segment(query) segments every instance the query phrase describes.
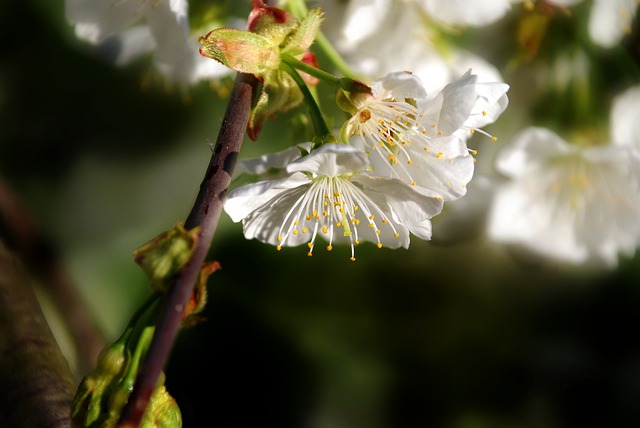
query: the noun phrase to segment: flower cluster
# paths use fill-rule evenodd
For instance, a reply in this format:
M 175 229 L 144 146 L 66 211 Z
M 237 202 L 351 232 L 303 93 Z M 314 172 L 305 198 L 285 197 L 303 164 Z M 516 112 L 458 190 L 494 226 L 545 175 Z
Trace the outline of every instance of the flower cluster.
M 351 247 L 351 259 L 355 260 L 355 246 L 365 240 L 388 248 L 409 247 L 409 233 L 422 239 L 429 240 L 432 233 L 430 219 L 441 212 L 444 202 L 462 197 L 473 174 L 474 165 L 472 153 L 466 146 L 466 138 L 475 130 L 474 125 L 487 123 L 496 118 L 506 106 L 507 84 L 479 85 L 475 76 L 469 72 L 448 86 L 437 96 L 429 101 L 419 78 L 407 72 L 396 72 L 377 80 L 370 87 L 353 81 L 349 96 L 352 114 L 341 128 L 342 144 L 328 143 L 293 160 L 291 150 L 258 160 L 250 160 L 242 167 L 242 171 L 257 172 L 281 168 L 286 176 L 243 186 L 229 193 L 225 209 L 234 221 L 243 221 L 245 237 L 281 247 L 307 244 L 311 256 L 318 234 L 328 241 L 327 249 L 331 250 L 334 243 L 347 242 Z M 486 111 L 476 113 L 477 106 L 490 106 L 491 115 Z
M 110 52 L 116 64 L 126 64 L 144 53 L 153 53 L 157 68 L 170 79 L 181 84 L 217 79 L 234 71 L 253 75 L 260 81 L 259 94 L 252 109 L 247 132 L 256 140 L 265 121 L 304 102 L 309 106 L 315 133 L 314 141 L 283 151 L 240 162 L 238 171 L 256 175 L 259 181 L 231 190 L 224 208 L 234 221 L 243 221 L 245 237 L 280 247 L 307 244 L 311 255 L 321 236 L 331 250 L 336 243 L 347 243 L 355 259 L 355 246 L 365 241 L 389 248 L 408 247 L 410 233 L 422 239 L 432 239 L 431 219 L 444 211 L 455 222 L 487 218 L 482 232 L 496 243 L 517 244 L 550 258 L 577 263 L 600 262 L 613 267 L 620 254 L 632 255 L 640 240 L 639 224 L 637 132 L 627 125 L 638 122 L 638 89 L 631 90 L 615 100 L 610 118 L 611 144 L 601 144 L 600 130 L 579 133 L 554 131 L 529 122 L 505 139 L 508 143 L 490 149 L 495 158 L 476 165 L 477 151 L 467 145 L 474 133 L 485 134 L 487 141 L 497 139 L 483 129 L 501 117 L 509 102 L 502 72 L 475 49 L 452 41 L 466 29 L 495 25 L 511 13 L 518 29 L 512 38 L 522 51 L 508 62 L 512 67 L 535 58 L 554 18 L 584 17 L 585 38 L 601 50 L 614 50 L 630 35 L 639 3 L 635 0 L 492 0 L 486 1 L 378 0 L 322 1 L 322 9 L 307 10 L 303 0 L 290 0 L 280 5 L 253 0 L 247 20 L 229 26 L 230 17 L 213 8 L 195 20 L 186 0 L 66 0 L 67 19 L 74 24 L 76 36 Z M 576 99 L 578 113 L 598 97 L 588 90 L 590 52 L 574 47 L 555 57 L 544 66 L 545 87 L 575 91 L 558 96 Z M 314 94 L 319 84 L 333 86 L 338 106 L 348 115 L 332 121 L 333 131 L 326 125 Z M 318 66 L 317 47 L 344 78 Z M 443 214 L 441 238 L 448 235 Z M 476 194 L 460 203 L 471 187 Z M 534 96 L 537 89 L 527 90 L 525 98 Z M 586 114 L 577 123 L 593 122 Z

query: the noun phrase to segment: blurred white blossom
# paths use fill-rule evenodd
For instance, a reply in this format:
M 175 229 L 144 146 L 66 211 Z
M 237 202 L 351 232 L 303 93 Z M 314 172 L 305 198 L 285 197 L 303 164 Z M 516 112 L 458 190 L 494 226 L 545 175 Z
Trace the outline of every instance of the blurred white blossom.
M 410 70 L 422 79 L 429 98 L 469 69 L 473 69 L 479 80 L 486 82 L 503 82 L 501 74 L 494 66 L 480 56 L 448 42 L 436 25 L 429 25 L 425 21 L 422 7 L 416 2 L 384 0 L 342 2 L 334 0 L 322 3 L 327 18 L 323 26 L 324 31 L 355 72 L 367 76 L 378 76 L 399 70 Z M 454 5 L 449 2 L 434 2 L 427 7 L 443 13 Z M 459 8 L 463 2 L 456 2 Z
M 75 34 L 79 38 L 97 46 L 104 55 L 109 56 L 116 65 L 126 65 L 142 55 L 153 52 L 155 63 L 160 72 L 172 82 L 185 85 L 205 79 L 219 78 L 229 74 L 230 70 L 221 64 L 203 57 L 199 53 L 197 35 L 191 37 L 188 20 L 188 0 L 66 0 L 65 6 L 67 20 L 75 25 Z
M 640 156 L 637 150 L 627 145 L 596 145 L 587 147 L 570 144 L 548 129 L 540 128 L 527 128 L 497 155 L 497 170 L 511 179 L 497 190 L 489 216 L 488 235 L 498 242 L 519 244 L 541 255 L 575 263 L 602 263 L 612 267 L 617 264 L 618 254 L 633 255 L 640 238 Z
M 605 48 L 611 48 L 617 45 L 624 36 L 631 32 L 631 24 L 634 18 L 639 4 L 639 0 L 592 0 L 592 5 L 590 13 L 588 28 L 590 37 L 595 44 Z M 574 6 L 584 0 L 546 0 L 550 3 L 565 7 Z

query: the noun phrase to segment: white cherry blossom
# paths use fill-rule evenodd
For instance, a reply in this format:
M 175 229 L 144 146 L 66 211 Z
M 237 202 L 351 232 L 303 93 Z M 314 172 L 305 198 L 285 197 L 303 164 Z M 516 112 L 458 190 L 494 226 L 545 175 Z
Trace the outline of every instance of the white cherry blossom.
M 477 128 L 496 119 L 506 106 L 508 84 L 477 84 L 477 77 L 468 72 L 458 80 L 446 86 L 436 97 L 429 100 L 419 78 L 407 72 L 395 72 L 371 84 L 372 95 L 359 108 L 357 113 L 343 126 L 343 138 L 351 137 L 351 142 L 369 155 L 372 168 L 371 175 L 399 179 L 413 186 L 426 188 L 442 196 L 445 201 L 458 199 L 466 193 L 466 186 L 473 176 L 474 162 L 472 154 L 466 145 L 466 140 Z M 477 111 L 483 107 L 488 109 Z
M 431 218 L 442 210 L 442 199 L 436 194 L 425 189 L 415 189 L 398 180 L 388 180 L 370 176 L 366 172 L 369 166 L 366 155 L 355 147 L 339 144 L 326 144 L 287 165 L 285 177 L 257 182 L 240 187 L 230 192 L 224 206 L 225 210 L 234 222 L 242 221 L 245 237 L 273 245 L 279 250 L 283 247 L 307 244 L 311 256 L 320 236 L 328 242 L 327 250 L 332 250 L 334 244 L 345 243 L 351 246 L 351 259 L 355 261 L 355 246 L 364 241 L 374 242 L 378 247 L 396 248 L 409 246 L 411 233 L 422 239 L 431 239 Z

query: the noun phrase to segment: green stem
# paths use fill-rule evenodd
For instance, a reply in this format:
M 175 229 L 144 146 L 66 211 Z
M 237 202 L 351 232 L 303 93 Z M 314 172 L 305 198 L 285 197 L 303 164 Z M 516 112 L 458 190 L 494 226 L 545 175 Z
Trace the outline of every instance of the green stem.
M 147 298 L 147 299 L 142 305 L 134 314 L 131 318 L 125 330 L 120 337 L 116 342 L 127 343 L 132 335 L 139 321 L 147 310 L 161 297 L 161 293 L 157 292 Z
M 323 82 L 330 84 L 336 87 L 340 87 L 340 78 L 337 77 L 329 73 L 319 69 L 296 58 L 289 54 L 281 54 L 281 60 L 288 65 L 293 68 L 304 72 L 318 79 Z
M 310 114 L 313 122 L 316 135 L 322 139 L 331 134 L 331 133 L 325 121 L 318 105 L 315 99 L 304 81 L 293 66 L 283 59 L 283 62 L 281 68 L 291 76 L 301 90 L 310 110 Z
M 129 390 L 129 389 L 133 388 L 136 377 L 137 376 L 141 360 L 148 349 L 154 334 L 155 328 L 152 326 L 146 326 L 143 330 L 137 342 L 132 356 L 131 363 L 127 369 L 127 371 L 121 383 L 123 385 Z
M 331 43 L 322 32 L 319 32 L 316 39 L 318 45 L 322 50 L 327 57 L 344 76 L 356 80 L 363 80 L 354 73 L 346 62 L 342 57 L 335 49 Z
M 344 76 L 357 80 L 361 80 L 351 69 L 344 59 L 342 57 L 335 49 L 331 43 L 322 32 L 319 32 L 316 39 L 317 44 L 327 57 Z M 287 4 L 292 13 L 299 19 L 301 19 L 309 12 L 304 1 L 305 0 L 289 0 Z

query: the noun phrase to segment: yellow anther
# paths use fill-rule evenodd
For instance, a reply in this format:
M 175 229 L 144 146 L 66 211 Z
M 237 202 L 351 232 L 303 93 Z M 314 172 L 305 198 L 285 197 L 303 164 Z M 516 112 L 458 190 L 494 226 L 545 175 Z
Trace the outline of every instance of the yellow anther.
M 394 237 L 395 236 L 397 238 L 401 235 L 399 233 L 395 233 Z
M 441 159 L 443 157 L 443 153 L 442 152 L 438 152 L 437 157 L 439 159 Z
M 314 243 L 311 242 L 307 243 L 307 246 L 310 248 L 314 247 L 313 246 L 313 244 Z
M 371 221 L 372 220 L 375 218 L 374 215 L 372 215 L 368 217 Z
M 382 246 L 382 243 L 378 243 L 377 246 L 378 248 L 382 248 L 383 244 Z
M 307 254 L 307 256 L 311 257 L 313 255 L 311 251 L 310 250 Z
M 307 231 L 308 231 L 306 227 L 305 226 L 302 230 L 302 233 L 307 233 Z
M 333 248 L 332 245 L 329 245 L 325 248 L 327 248 L 327 251 L 332 251 Z
M 354 240 L 354 244 L 357 245 L 361 242 L 358 240 Z
M 443 134 L 443 132 L 442 131 L 438 131 L 438 135 L 442 136 Z
M 351 261 L 355 261 L 357 259 L 355 257 L 351 257 L 350 259 Z
M 307 215 L 306 218 L 306 219 L 308 222 L 311 218 L 311 216 Z
M 279 251 L 283 248 L 279 245 L 277 247 L 276 245 L 276 250 Z
M 482 115 L 485 116 L 487 116 L 487 112 L 486 111 L 482 111 Z
M 283 239 L 283 237 L 282 236 L 278 236 L 277 239 L 280 243 Z
M 495 141 L 493 142 L 497 141 L 497 137 L 493 136 L 495 137 L 492 137 L 492 141 Z
M 297 229 L 294 229 L 293 231 L 293 235 L 298 235 L 298 233 Z
M 408 159 L 407 164 L 411 165 L 413 163 L 411 162 L 413 161 L 409 160 Z

